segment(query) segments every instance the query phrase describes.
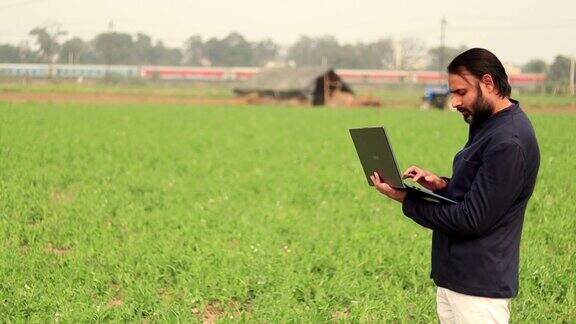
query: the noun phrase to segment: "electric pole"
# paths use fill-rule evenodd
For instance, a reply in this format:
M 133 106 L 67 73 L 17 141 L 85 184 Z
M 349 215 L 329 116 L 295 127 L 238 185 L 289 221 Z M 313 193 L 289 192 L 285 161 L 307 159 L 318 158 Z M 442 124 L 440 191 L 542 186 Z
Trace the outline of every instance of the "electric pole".
M 111 79 L 111 63 L 112 65 L 110 51 L 112 51 L 112 49 L 108 43 L 106 46 L 105 60 L 106 68 L 105 75 L 105 79 L 108 83 Z M 114 37 L 113 32 L 114 34 L 114 28 L 115 28 L 113 19 L 110 19 L 110 20 L 107 27 L 108 27 L 108 33 L 110 34 L 110 38 Z
M 575 76 L 575 57 L 573 54 L 571 58 L 570 78 L 570 90 L 571 96 L 574 96 L 575 94 L 575 86 L 574 82 Z
M 447 22 L 445 16 L 443 16 L 441 22 L 441 33 L 440 38 L 439 59 L 439 63 L 438 70 L 440 78 L 440 85 L 444 85 L 444 66 L 445 52 L 444 54 L 445 48 L 445 33 Z

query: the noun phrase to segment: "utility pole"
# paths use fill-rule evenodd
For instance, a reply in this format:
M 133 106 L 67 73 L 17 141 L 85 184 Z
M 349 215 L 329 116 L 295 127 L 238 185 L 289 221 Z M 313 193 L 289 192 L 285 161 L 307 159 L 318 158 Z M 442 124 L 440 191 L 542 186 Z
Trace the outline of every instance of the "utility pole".
M 397 70 L 402 70 L 403 68 L 402 55 L 403 57 L 403 50 L 402 43 L 398 40 L 394 40 L 393 44 L 394 54 L 394 69 Z
M 440 85 L 444 85 L 444 72 L 445 48 L 445 34 L 447 22 L 445 16 L 443 16 L 441 22 L 440 46 L 439 51 L 439 63 L 438 70 L 440 78 Z
M 107 26 L 110 33 L 114 32 L 115 27 L 114 22 L 113 18 L 112 20 L 111 18 L 110 21 L 109 21 Z
M 111 79 L 111 64 L 112 64 L 109 51 L 111 50 L 110 46 L 108 43 L 106 46 L 106 52 L 108 52 L 109 53 L 105 53 L 105 62 L 106 66 L 105 77 L 106 82 L 109 82 Z M 110 34 L 114 33 L 114 28 L 115 28 L 113 19 L 110 19 L 109 23 L 108 24 L 108 31 Z
M 570 78 L 570 90 L 571 96 L 574 96 L 575 94 L 575 86 L 574 82 L 575 76 L 575 57 L 573 54 L 571 58 Z

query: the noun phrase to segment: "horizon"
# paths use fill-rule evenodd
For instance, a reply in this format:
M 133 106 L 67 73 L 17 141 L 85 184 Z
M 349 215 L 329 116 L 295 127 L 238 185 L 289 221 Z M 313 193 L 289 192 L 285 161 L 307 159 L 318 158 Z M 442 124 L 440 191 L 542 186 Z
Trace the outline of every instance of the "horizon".
M 334 36 L 340 44 L 370 43 L 383 38 L 398 40 L 405 38 L 415 38 L 420 40 L 429 48 L 440 46 L 440 21 L 444 15 L 447 21 L 445 45 L 451 47 L 484 47 L 495 53 L 503 62 L 521 65 L 532 59 L 542 59 L 549 63 L 558 55 L 573 56 L 576 52 L 576 43 L 567 41 L 573 39 L 576 28 L 576 19 L 572 17 L 576 4 L 568 1 L 552 1 L 543 6 L 540 1 L 526 1 L 521 6 L 489 0 L 473 9 L 462 9 L 459 2 L 449 0 L 442 9 L 426 2 L 385 4 L 374 0 L 361 3 L 341 3 L 335 6 L 333 2 L 321 1 L 311 3 L 299 0 L 289 3 L 270 4 L 261 0 L 254 0 L 247 3 L 226 3 L 222 0 L 198 3 L 181 0 L 174 0 L 168 5 L 151 1 L 126 0 L 120 3 L 109 0 L 104 0 L 97 4 L 87 4 L 72 0 L 35 0 L 21 1 L 13 0 L 1 5 L 0 44 L 17 45 L 25 41 L 32 44 L 28 34 L 31 29 L 52 22 L 60 23 L 68 33 L 62 40 L 78 37 L 86 41 L 90 40 L 96 35 L 110 30 L 108 26 L 112 21 L 114 31 L 134 35 L 139 32 L 149 35 L 154 41 L 159 40 L 169 47 L 182 49 L 187 38 L 197 33 L 206 39 L 214 37 L 221 38 L 232 32 L 238 32 L 250 41 L 269 39 L 286 49 L 302 36 L 316 37 L 327 35 Z M 497 12 L 492 11 L 494 7 L 502 8 Z M 510 46 L 511 39 L 515 39 L 514 46 Z

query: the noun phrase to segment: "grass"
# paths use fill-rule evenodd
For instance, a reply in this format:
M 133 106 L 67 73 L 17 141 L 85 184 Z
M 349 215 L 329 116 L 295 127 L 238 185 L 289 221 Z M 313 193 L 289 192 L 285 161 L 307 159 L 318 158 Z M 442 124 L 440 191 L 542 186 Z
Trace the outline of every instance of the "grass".
M 311 322 L 348 321 L 435 322 L 435 287 L 429 278 L 431 233 L 404 217 L 398 204 L 385 199 L 367 186 L 347 130 L 353 126 L 387 125 L 402 168 L 412 163 L 449 175 L 452 156 L 464 145 L 468 129 L 456 113 L 361 109 L 304 109 L 273 107 L 199 107 L 135 105 L 24 104 L 0 103 L 0 282 L 0 313 L 5 320 L 18 322 L 77 321 L 224 321 Z M 576 318 L 575 258 L 576 208 L 573 202 L 575 186 L 571 179 L 576 149 L 573 144 L 576 116 L 532 115 L 543 155 L 537 188 L 527 210 L 521 250 L 521 294 L 512 302 L 512 322 L 569 322 Z

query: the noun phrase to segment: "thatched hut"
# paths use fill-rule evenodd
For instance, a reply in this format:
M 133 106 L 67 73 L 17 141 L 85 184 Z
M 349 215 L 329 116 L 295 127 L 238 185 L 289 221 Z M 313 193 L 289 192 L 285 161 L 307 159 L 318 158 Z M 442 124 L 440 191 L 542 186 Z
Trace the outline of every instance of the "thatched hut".
M 244 96 L 251 96 L 266 100 L 271 100 L 282 101 L 286 100 L 291 101 L 295 100 L 304 103 L 308 103 L 316 106 L 321 105 L 348 105 L 352 104 L 353 98 L 353 92 L 349 85 L 344 82 L 341 77 L 337 75 L 333 69 L 328 67 L 302 67 L 298 68 L 272 68 L 264 69 L 259 73 L 250 79 L 240 84 L 234 88 L 235 95 Z

